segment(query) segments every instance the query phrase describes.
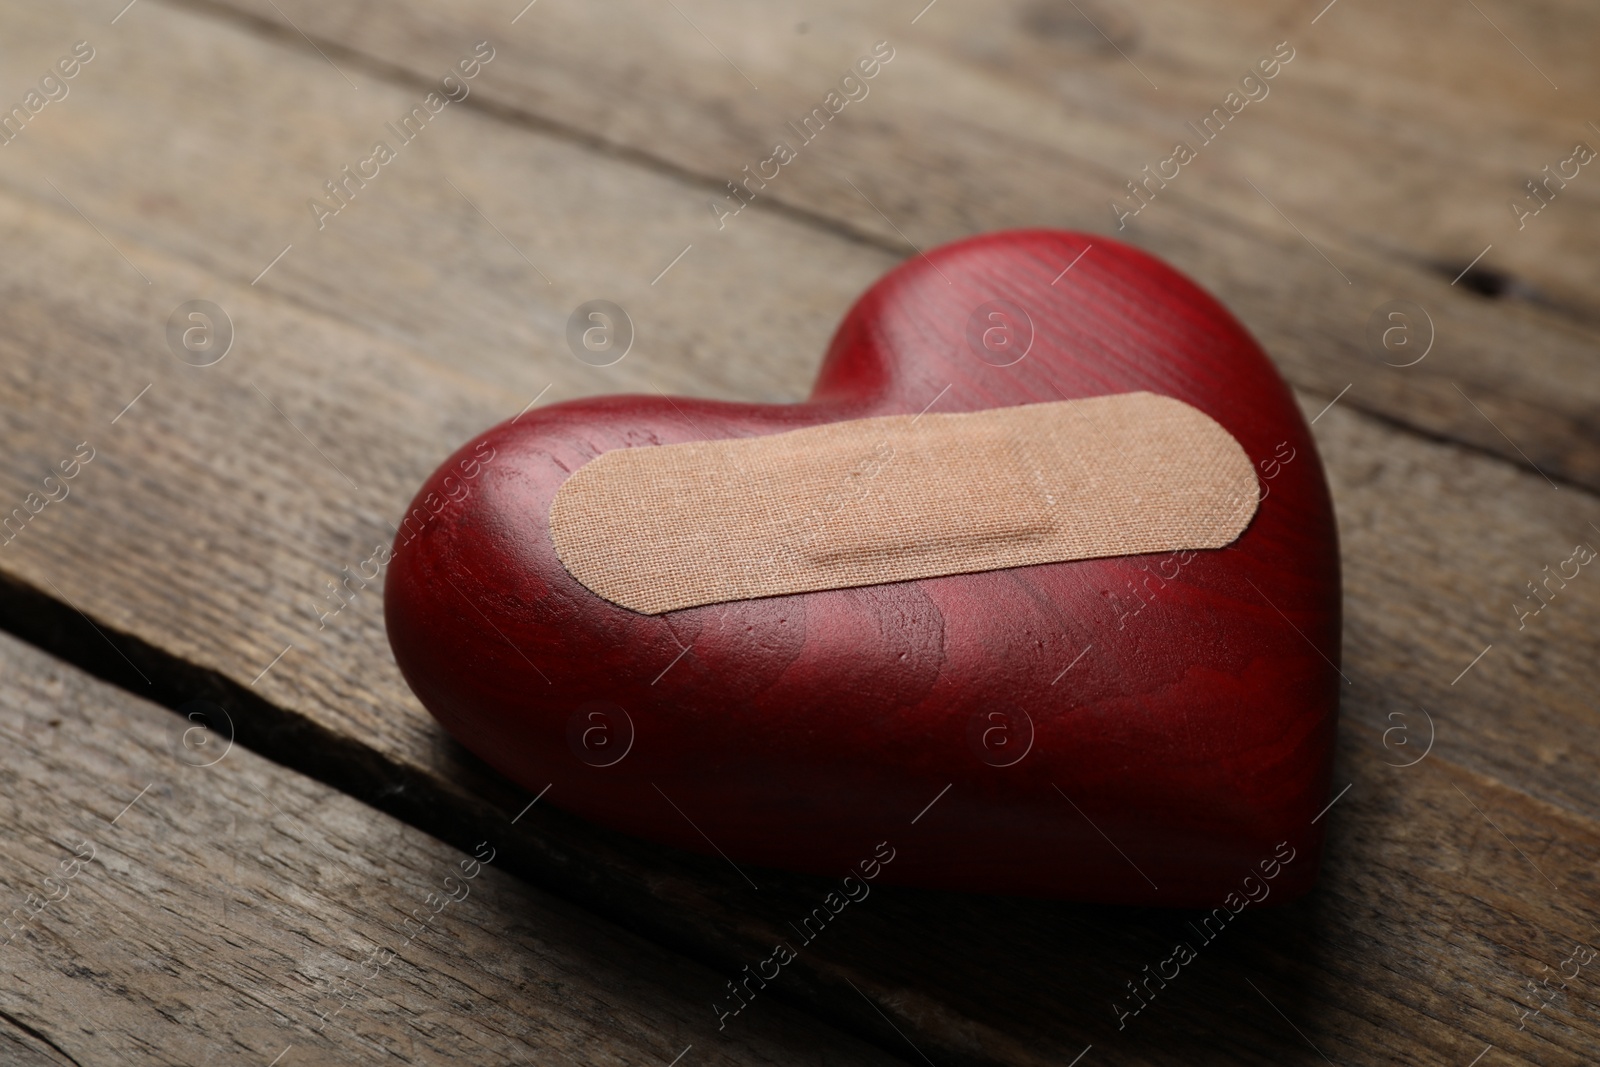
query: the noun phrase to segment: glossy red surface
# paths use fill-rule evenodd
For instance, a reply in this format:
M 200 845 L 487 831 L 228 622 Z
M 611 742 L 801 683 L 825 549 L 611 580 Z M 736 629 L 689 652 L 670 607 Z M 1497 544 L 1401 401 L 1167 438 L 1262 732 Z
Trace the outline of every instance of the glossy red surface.
M 532 792 L 553 783 L 544 801 L 627 832 L 745 863 L 842 876 L 886 841 L 895 851 L 880 880 L 923 886 L 1125 903 L 1216 906 L 1288 841 L 1295 858 L 1274 872 L 1272 902 L 1302 894 L 1315 880 L 1339 699 L 1340 591 L 1336 530 L 1325 480 L 1305 421 L 1267 357 L 1227 310 L 1181 275 L 1143 253 L 1104 238 L 1044 230 L 983 235 L 911 259 L 874 284 L 842 321 L 808 402 L 782 407 L 631 395 L 582 400 L 532 411 L 471 441 L 422 487 L 388 568 L 385 615 L 396 660 L 423 703 L 459 741 Z M 932 410 L 963 411 L 1138 390 L 1177 396 L 1222 423 L 1257 462 L 1265 498 L 1248 530 L 1227 549 L 1073 562 L 701 607 L 650 618 L 597 598 L 567 574 L 551 548 L 547 514 L 554 491 L 573 470 L 608 449 L 778 432 L 827 421 Z M 1033 328 L 1026 357 L 1000 367 L 1027 337 L 1020 317 L 980 359 L 985 316 L 969 331 L 975 310 L 997 299 L 1021 308 Z

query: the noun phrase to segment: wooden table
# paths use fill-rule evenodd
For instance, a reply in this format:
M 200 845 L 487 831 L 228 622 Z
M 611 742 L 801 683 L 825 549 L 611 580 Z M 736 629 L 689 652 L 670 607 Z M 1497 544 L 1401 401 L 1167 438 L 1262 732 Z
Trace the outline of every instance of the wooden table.
M 23 106 L 0 153 L 0 509 L 13 516 L 0 555 L 0 888 L 10 915 L 0 956 L 0 1059 L 15 1063 L 934 1064 L 1576 1064 L 1600 1061 L 1599 577 L 1588 569 L 1530 592 L 1586 542 L 1600 546 L 1600 170 L 1570 162 L 1575 143 L 1600 144 L 1600 10 L 1579 0 L 1419 0 L 1415 3 L 1117 0 L 733 4 L 730 0 L 437 0 L 63 0 L 8 7 L 0 24 L 0 104 Z M 1243 916 L 1120 1028 L 1113 1005 L 1186 934 L 1187 914 L 881 889 L 807 949 L 760 1001 L 720 1032 L 710 1002 L 826 891 L 817 880 L 765 871 L 755 892 L 721 863 L 598 831 L 493 775 L 443 736 L 404 685 L 386 646 L 376 585 L 329 617 L 325 590 L 386 543 L 416 484 L 458 442 L 531 404 L 630 390 L 781 401 L 803 397 L 833 324 L 861 287 L 914 250 L 976 231 L 1038 224 L 1115 235 L 1170 259 L 1231 306 L 1271 351 L 1314 424 L 1338 508 L 1346 572 L 1345 695 L 1323 883 L 1308 900 Z M 735 216 L 721 197 L 880 40 L 895 52 L 877 79 Z M 1123 227 L 1129 189 L 1283 41 L 1295 58 Z M 625 306 L 638 334 L 628 358 L 603 369 L 575 360 L 564 339 L 571 309 L 599 297 Z M 1393 300 L 1412 300 L 1410 349 L 1371 344 L 1368 323 Z M 418 132 L 364 180 L 346 179 L 419 106 Z M 186 302 L 211 301 L 227 318 L 183 349 Z M 439 80 L 485 40 L 494 56 L 465 84 Z M 73 76 L 26 96 L 82 40 Z

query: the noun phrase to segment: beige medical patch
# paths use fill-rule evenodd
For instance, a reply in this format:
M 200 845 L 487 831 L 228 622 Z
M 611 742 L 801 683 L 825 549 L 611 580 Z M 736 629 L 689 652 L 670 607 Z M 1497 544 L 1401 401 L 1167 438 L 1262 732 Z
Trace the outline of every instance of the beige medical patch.
M 558 557 L 576 579 L 604 599 L 652 615 L 710 603 L 1092 558 L 1227 546 L 1247 527 L 1258 505 L 1258 484 L 1252 463 L 1236 440 L 1209 416 L 1174 398 L 1141 392 L 955 414 L 888 416 L 826 424 L 775 435 L 614 450 L 581 467 L 560 487 L 551 505 L 550 531 Z

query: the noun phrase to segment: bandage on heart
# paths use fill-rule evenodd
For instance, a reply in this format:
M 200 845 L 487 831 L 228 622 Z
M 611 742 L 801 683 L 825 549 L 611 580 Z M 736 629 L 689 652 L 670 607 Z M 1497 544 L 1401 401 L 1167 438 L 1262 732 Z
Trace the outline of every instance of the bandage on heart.
M 1179 400 L 1145 391 L 1101 397 L 1025 405 L 958 414 L 922 414 L 849 420 L 759 437 L 608 451 L 576 471 L 557 491 L 550 510 L 550 532 L 561 563 L 588 589 L 614 603 L 650 615 L 706 604 L 1092 558 L 1225 547 L 1245 529 L 1257 509 L 1258 485 L 1251 461 L 1236 440 L 1208 415 Z

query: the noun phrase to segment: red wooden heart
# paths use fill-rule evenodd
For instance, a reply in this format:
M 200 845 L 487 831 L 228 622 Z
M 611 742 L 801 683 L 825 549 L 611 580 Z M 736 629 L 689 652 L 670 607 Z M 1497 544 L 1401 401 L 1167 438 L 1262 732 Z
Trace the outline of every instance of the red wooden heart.
M 1209 295 L 1149 255 L 1104 238 L 1035 229 L 967 239 L 905 262 L 874 285 L 844 317 L 807 403 L 772 406 L 644 396 L 603 397 L 550 406 L 496 427 L 455 455 L 424 485 L 398 538 L 386 583 L 386 622 L 397 661 L 422 702 L 466 746 L 530 791 L 552 784 L 547 801 L 626 832 L 747 863 L 842 876 L 889 843 L 883 880 L 923 886 L 1125 903 L 1216 906 L 1250 874 L 1271 871 L 1274 901 L 1300 895 L 1315 881 L 1337 715 L 1340 594 L 1336 531 L 1325 480 L 1306 424 L 1283 381 L 1245 329 Z M 575 581 L 555 555 L 548 526 L 552 496 L 571 472 L 606 450 L 766 434 L 864 416 L 976 410 L 1140 390 L 1177 397 L 1219 421 L 1258 463 L 1264 498 L 1248 530 L 1226 549 L 1088 560 L 710 605 L 649 617 L 609 603 Z M 1013 329 L 985 350 L 980 310 L 998 300 Z

